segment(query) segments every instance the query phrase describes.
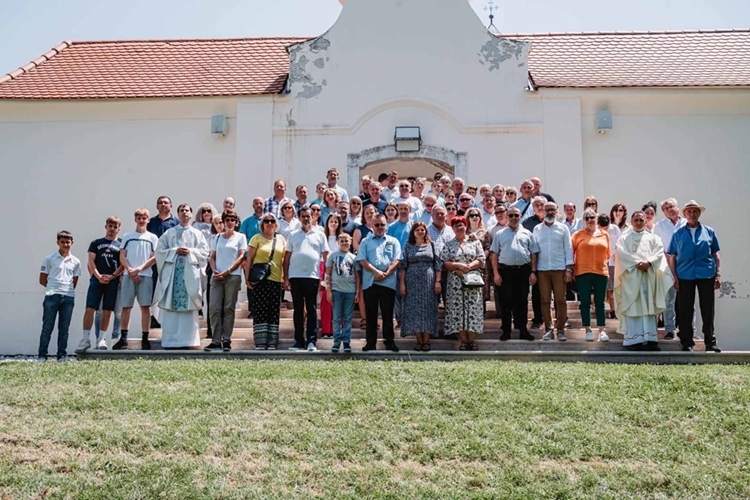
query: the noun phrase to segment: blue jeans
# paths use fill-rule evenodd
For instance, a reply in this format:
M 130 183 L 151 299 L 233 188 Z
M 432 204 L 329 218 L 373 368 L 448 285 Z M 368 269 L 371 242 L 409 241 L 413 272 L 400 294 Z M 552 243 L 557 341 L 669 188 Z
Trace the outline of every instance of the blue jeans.
M 333 322 L 334 342 L 342 342 L 349 343 L 351 340 L 351 333 L 354 305 L 355 293 L 348 293 L 333 290 Z
M 677 296 L 677 292 L 674 287 L 670 287 L 667 293 L 666 298 L 666 307 L 664 313 L 664 323 L 666 332 L 676 333 L 676 318 L 675 305 Z
M 69 327 L 72 317 L 75 301 L 74 297 L 65 296 L 60 294 L 45 296 L 43 303 L 43 309 L 42 328 L 38 353 L 39 358 L 46 358 L 48 354 L 48 348 L 56 319 L 59 314 L 58 326 L 57 359 L 66 357 L 69 332 Z

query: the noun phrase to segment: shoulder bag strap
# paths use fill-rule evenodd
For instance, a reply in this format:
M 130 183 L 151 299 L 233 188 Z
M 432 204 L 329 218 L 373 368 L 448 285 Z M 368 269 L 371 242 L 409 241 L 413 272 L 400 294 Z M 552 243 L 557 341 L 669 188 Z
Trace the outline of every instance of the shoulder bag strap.
M 274 235 L 272 244 L 272 248 L 268 264 L 272 264 L 275 251 L 276 244 L 277 240 L 277 236 L 275 235 Z

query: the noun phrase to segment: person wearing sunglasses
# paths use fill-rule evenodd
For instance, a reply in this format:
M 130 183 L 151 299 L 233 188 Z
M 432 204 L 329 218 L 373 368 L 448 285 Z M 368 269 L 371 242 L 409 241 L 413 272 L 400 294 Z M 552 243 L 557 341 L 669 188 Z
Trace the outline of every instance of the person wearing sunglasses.
M 289 201 L 286 201 L 282 203 L 280 211 L 281 213 L 281 217 L 278 221 L 279 228 L 277 232 L 287 240 L 292 232 L 300 229 L 300 223 L 296 216 L 296 210 L 293 202 Z
M 539 249 L 533 234 L 520 224 L 521 212 L 518 207 L 512 207 L 507 210 L 508 226 L 494 235 L 490 253 L 494 276 L 495 294 L 501 298 L 502 330 L 504 330 L 499 340 L 506 341 L 510 339 L 513 324 L 519 332 L 519 338 L 523 340 L 534 340 L 528 329 L 528 301 L 529 285 L 536 285 L 536 275 L 531 272 L 532 255 L 536 254 Z
M 467 210 L 466 217 L 468 223 L 467 230 L 467 234 L 471 240 L 479 241 L 482 247 L 484 255 L 486 261 L 489 255 L 492 239 L 490 234 L 485 227 L 483 222 L 482 215 L 479 208 L 473 207 Z M 483 312 L 486 311 L 486 301 L 491 300 L 491 278 L 488 274 L 492 266 L 486 265 L 481 269 L 485 283 L 483 287 Z
M 386 349 L 395 352 L 400 351 L 394 340 L 394 309 L 397 281 L 397 271 L 402 254 L 398 240 L 386 234 L 386 217 L 382 214 L 376 214 L 374 218 L 372 235 L 361 242 L 356 260 L 361 265 L 363 272 L 361 287 L 366 309 L 366 343 L 362 351 L 371 351 L 377 349 L 378 325 L 378 311 L 382 314 L 383 336 Z
M 590 208 L 585 210 L 583 215 L 584 227 L 573 234 L 572 239 L 573 253 L 575 262 L 574 273 L 578 288 L 582 323 L 585 330 L 585 341 L 595 341 L 591 326 L 591 296 L 593 292 L 597 326 L 599 331 L 598 339 L 601 343 L 610 340 L 605 331 L 606 321 L 604 306 L 607 283 L 609 276 L 608 263 L 610 255 L 610 240 L 607 231 L 597 227 L 597 213 Z
M 282 236 L 276 234 L 278 226 L 276 217 L 272 214 L 264 214 L 261 219 L 261 230 L 249 242 L 247 254 L 247 264 L 245 274 L 248 291 L 252 294 L 253 306 L 253 326 L 255 350 L 277 350 L 279 339 L 279 327 L 282 283 L 285 277 L 283 263 L 287 242 Z M 251 271 L 254 264 L 269 264 L 270 270 L 269 274 L 263 279 L 254 283 L 250 281 Z

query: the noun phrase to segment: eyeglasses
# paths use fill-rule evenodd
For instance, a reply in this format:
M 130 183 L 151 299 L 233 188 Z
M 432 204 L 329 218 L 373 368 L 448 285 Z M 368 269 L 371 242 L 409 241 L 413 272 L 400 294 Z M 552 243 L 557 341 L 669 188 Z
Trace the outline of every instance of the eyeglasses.
M 267 219 L 269 220 L 263 220 L 262 223 L 265 224 L 273 224 L 276 222 L 273 220 Z
M 586 220 L 594 220 L 597 218 L 594 216 L 587 216 L 583 218 Z
M 314 212 L 321 212 L 321 209 L 319 208 L 312 208 L 311 211 Z
M 237 219 L 235 218 L 226 218 L 224 222 L 231 222 L 236 223 L 237 221 Z
M 619 208 L 614 211 L 616 212 L 625 212 L 625 209 L 621 208 Z M 666 207 L 669 208 L 671 207 Z
M 456 210 L 456 208 L 454 207 L 451 207 L 447 208 L 447 211 L 451 212 L 455 212 Z
M 282 209 L 284 210 L 294 210 L 294 207 L 288 206 L 287 206 Z
M 474 219 L 477 218 L 480 218 L 480 215 L 476 214 L 472 214 L 467 217 Z
M 508 213 L 507 212 L 507 210 L 500 210 L 498 211 L 494 211 L 495 215 L 502 214 Z
M 511 218 L 520 218 L 520 214 L 508 214 L 508 217 Z
M 213 213 L 211 209 L 203 209 L 202 212 L 204 214 L 208 213 L 209 214 Z
M 381 223 L 377 223 L 373 225 L 374 227 L 379 228 L 383 228 L 387 225 L 382 223 Z
M 593 202 L 589 202 L 585 204 L 585 207 L 597 206 L 597 203 Z

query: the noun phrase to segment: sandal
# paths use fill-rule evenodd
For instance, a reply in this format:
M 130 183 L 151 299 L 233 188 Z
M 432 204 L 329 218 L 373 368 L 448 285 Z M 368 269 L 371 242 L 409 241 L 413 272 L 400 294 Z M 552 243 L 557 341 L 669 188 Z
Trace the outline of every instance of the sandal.
M 461 351 L 466 351 L 468 347 L 468 345 L 467 344 L 462 342 L 459 347 L 458 350 Z
M 472 343 L 467 344 L 467 349 L 465 350 L 472 351 L 478 351 L 479 349 L 478 345 L 476 343 L 472 342 Z
M 366 329 L 367 324 L 366 319 L 367 318 L 363 318 L 360 320 L 359 327 L 361 329 Z
M 415 351 L 422 351 L 424 346 L 420 343 L 417 343 L 415 347 L 414 348 Z
M 422 345 L 422 351 L 424 352 L 428 352 L 431 350 L 431 346 L 430 343 L 427 343 Z

